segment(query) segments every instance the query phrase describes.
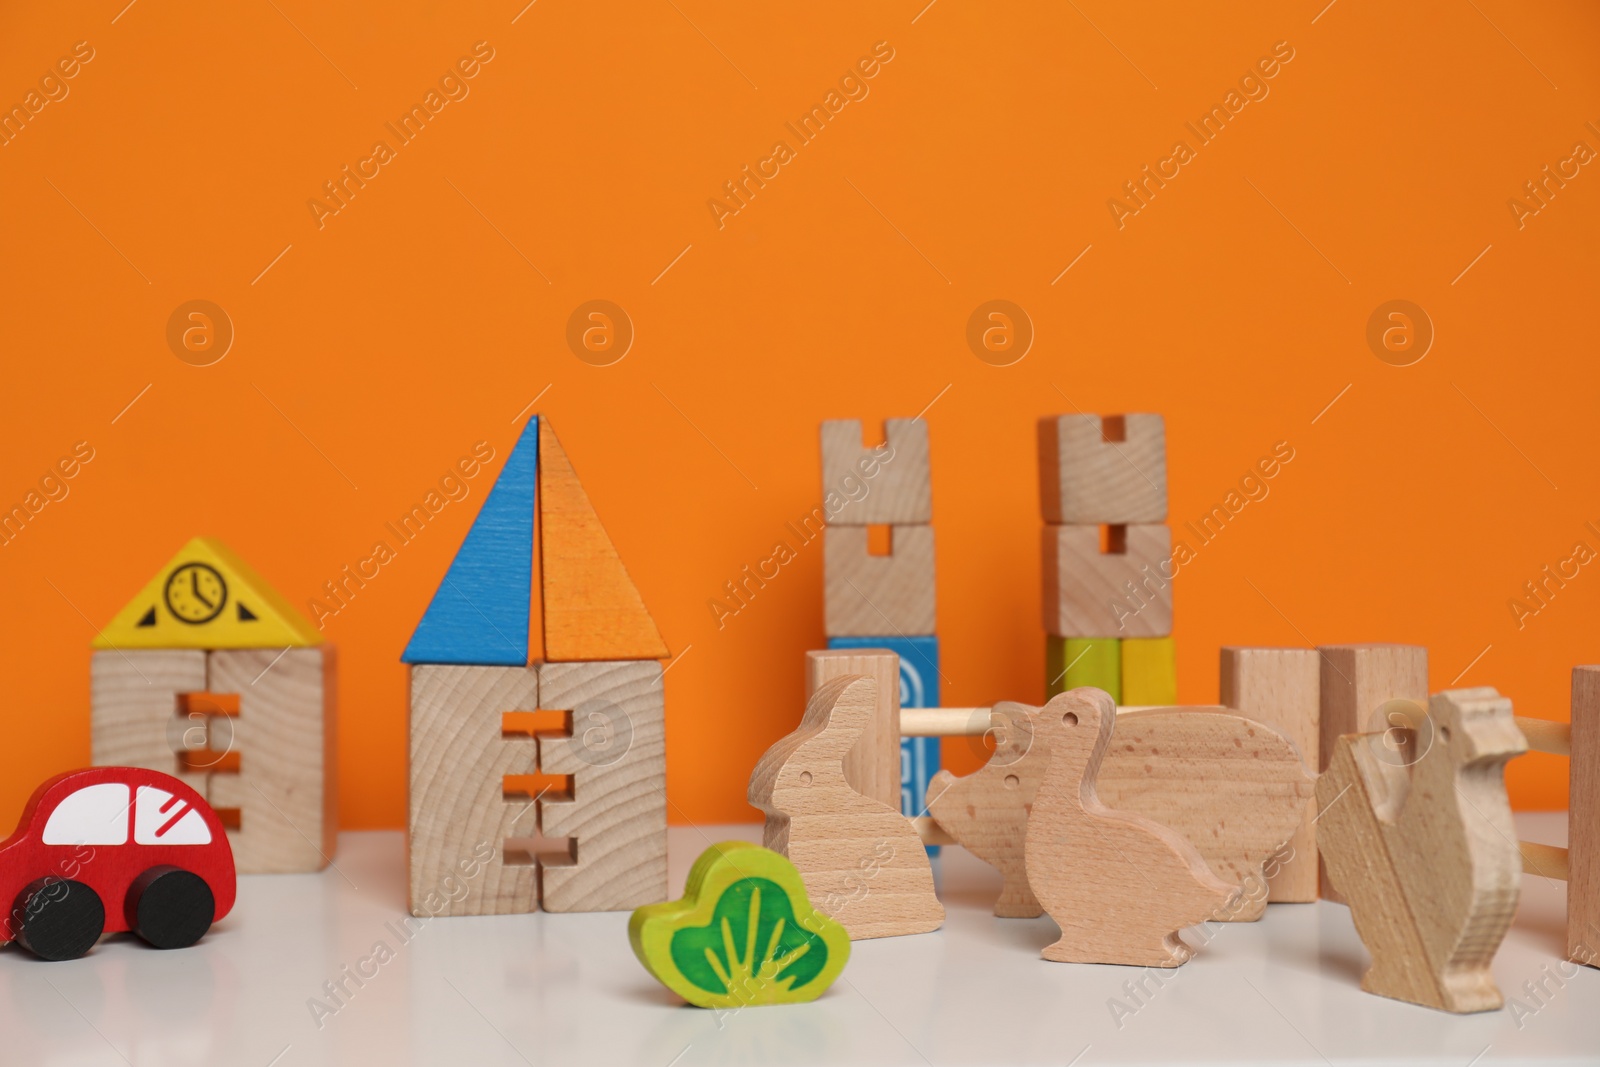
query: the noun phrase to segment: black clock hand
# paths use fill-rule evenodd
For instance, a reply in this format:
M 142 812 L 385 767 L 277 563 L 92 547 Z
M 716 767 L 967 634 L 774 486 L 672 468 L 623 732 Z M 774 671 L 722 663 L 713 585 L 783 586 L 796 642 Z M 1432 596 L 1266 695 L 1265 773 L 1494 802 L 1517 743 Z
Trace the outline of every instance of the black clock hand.
M 203 596 L 198 587 L 198 571 L 191 571 L 191 587 L 193 596 L 207 608 L 211 609 L 215 607 L 214 603 Z

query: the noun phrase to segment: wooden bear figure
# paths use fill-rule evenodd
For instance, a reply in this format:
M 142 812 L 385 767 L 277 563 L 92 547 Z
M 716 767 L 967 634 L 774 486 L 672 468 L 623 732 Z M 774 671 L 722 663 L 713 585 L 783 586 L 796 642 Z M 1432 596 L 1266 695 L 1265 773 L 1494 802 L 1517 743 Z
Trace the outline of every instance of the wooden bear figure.
M 972 853 L 999 870 L 1004 882 L 993 913 L 1000 917 L 1037 917 L 1043 910 L 1029 886 L 1024 855 L 1026 821 L 1048 762 L 1048 747 L 1036 742 L 1033 717 L 1040 709 L 1004 701 L 994 706 L 992 715 L 995 749 L 984 767 L 960 779 L 947 770 L 940 770 L 929 783 L 925 805 L 936 822 Z
M 1507 700 L 1487 687 L 1442 692 L 1431 697 L 1427 723 L 1417 723 L 1415 749 L 1422 750 L 1411 765 L 1381 743 L 1383 734 L 1341 736 L 1316 791 L 1320 809 L 1317 839 L 1332 884 L 1347 900 L 1357 930 L 1374 959 L 1361 984 L 1369 992 L 1457 1013 L 1493 1010 L 1504 1004 L 1491 972 L 1491 962 L 1516 912 L 1523 868 L 1504 780 L 1505 763 L 1528 748 Z
M 1042 906 L 1063 931 L 1060 939 L 1043 950 L 1043 957 L 1052 961 L 1174 967 L 1188 960 L 1193 952 L 1177 935 L 1178 930 L 1215 916 L 1234 895 L 1234 887 L 1216 877 L 1200 854 L 1180 834 L 1143 815 L 1108 808 L 1095 794 L 1095 780 L 1112 737 L 1116 712 L 1114 700 L 1102 690 L 1084 687 L 1056 696 L 1034 716 L 1035 733 L 1048 749 L 1049 761 L 1026 824 L 1025 853 L 1027 880 Z
M 866 675 L 845 675 L 823 684 L 812 694 L 799 727 L 768 750 L 755 767 L 749 783 L 748 800 L 766 814 L 765 846 L 786 856 L 798 870 L 814 907 L 843 924 L 852 940 L 932 931 L 942 924 L 945 911 L 936 896 L 927 851 L 909 820 L 889 805 L 855 791 L 844 778 L 843 762 L 876 711 L 876 682 Z

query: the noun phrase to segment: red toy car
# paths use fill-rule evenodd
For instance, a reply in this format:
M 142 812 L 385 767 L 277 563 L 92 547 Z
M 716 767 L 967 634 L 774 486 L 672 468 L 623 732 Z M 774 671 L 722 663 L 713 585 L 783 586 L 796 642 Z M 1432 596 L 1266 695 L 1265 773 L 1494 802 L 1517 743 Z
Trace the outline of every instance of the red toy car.
M 0 847 L 0 901 L 11 902 L 10 912 L 0 924 L 0 942 L 14 939 L 37 955 L 50 961 L 77 958 L 88 952 L 102 933 L 131 930 L 156 948 L 177 948 L 192 945 L 234 906 L 236 874 L 231 848 L 219 817 L 192 788 L 170 775 L 140 768 L 101 767 L 64 773 L 42 783 L 30 799 L 15 831 Z

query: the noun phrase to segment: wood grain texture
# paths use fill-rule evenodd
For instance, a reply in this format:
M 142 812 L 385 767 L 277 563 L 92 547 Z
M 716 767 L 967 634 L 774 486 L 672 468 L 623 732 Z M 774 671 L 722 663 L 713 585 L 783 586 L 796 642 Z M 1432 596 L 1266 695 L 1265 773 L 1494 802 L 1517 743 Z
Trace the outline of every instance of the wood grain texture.
M 1066 638 L 1046 635 L 1046 694 L 1047 698 L 1078 688 L 1091 687 L 1105 690 L 1119 704 L 1122 699 L 1120 640 L 1113 638 Z
M 1321 668 L 1318 653 L 1310 649 L 1223 647 L 1220 658 L 1220 703 L 1287 736 L 1302 756 L 1307 772 L 1314 776 L 1321 771 Z M 1310 902 L 1319 899 L 1319 869 L 1315 829 L 1316 805 L 1313 797 L 1304 804 L 1300 829 L 1289 842 L 1290 854 L 1277 863 L 1268 883 L 1269 902 Z
M 533 735 L 509 736 L 502 733 L 503 712 L 539 710 L 537 670 L 523 666 L 415 665 L 410 669 L 408 803 L 408 903 L 414 916 L 526 913 L 537 910 L 537 868 L 531 863 L 505 863 L 505 839 L 536 837 L 538 812 L 532 797 L 504 795 L 505 776 L 533 774 L 537 768 L 537 748 Z
M 869 555 L 867 527 L 828 525 L 824 531 L 824 575 L 825 629 L 828 636 L 931 635 L 935 629 L 935 575 L 933 527 L 924 525 L 892 526 L 892 554 L 885 556 Z
M 856 792 L 844 778 L 843 761 L 877 710 L 877 682 L 869 676 L 841 676 L 823 684 L 811 695 L 799 727 L 767 750 L 750 776 L 748 801 L 766 814 L 765 846 L 788 857 L 800 872 L 813 905 L 845 926 L 853 940 L 925 932 L 941 926 L 945 912 L 935 893 L 930 864 L 921 840 L 898 808 Z
M 1116 694 L 1119 705 L 1142 706 L 1171 706 L 1177 704 L 1177 693 L 1174 639 L 1170 636 L 1154 638 L 1127 638 L 1120 641 L 1121 671 L 1121 692 Z
M 1042 514 L 1047 524 L 1100 524 L 1161 523 L 1167 519 L 1167 485 L 1164 419 L 1155 413 L 1114 416 L 1075 414 L 1041 418 L 1038 423 Z
M 206 725 L 203 718 L 181 719 L 178 705 L 180 693 L 206 691 L 206 652 L 188 649 L 97 650 L 91 654 L 91 755 L 94 766 L 127 766 L 144 768 L 176 776 L 205 797 L 207 773 L 180 770 L 177 752 L 185 748 L 184 733 Z
M 1043 620 L 1047 634 L 1064 637 L 1163 637 L 1171 634 L 1173 611 L 1172 581 L 1162 577 L 1161 566 L 1167 566 L 1170 574 L 1171 530 L 1163 524 L 1126 525 L 1120 546 L 1113 532 L 1113 551 L 1101 552 L 1101 529 L 1097 526 L 1046 525 L 1041 531 Z
M 1342 736 L 1317 786 L 1319 842 L 1328 873 L 1349 904 L 1356 928 L 1373 959 L 1361 987 L 1372 993 L 1459 1013 L 1497 1009 L 1504 1000 L 1491 975 L 1492 960 L 1515 914 L 1523 866 L 1504 782 L 1504 764 L 1527 747 L 1513 721 L 1511 703 L 1488 687 L 1443 692 L 1432 697 L 1433 742 L 1412 766 L 1406 767 L 1383 742 L 1383 733 Z
M 885 445 L 877 448 L 864 447 L 861 420 L 823 420 L 820 430 L 824 495 L 837 493 L 843 504 L 831 512 L 828 522 L 841 525 L 891 524 L 895 525 L 928 524 L 932 521 L 929 436 L 927 423 L 920 419 L 888 419 L 885 423 Z M 865 496 L 851 490 L 858 484 L 866 486 Z
M 667 659 L 670 654 L 622 561 L 593 508 L 548 418 L 539 418 L 539 503 L 542 603 L 545 658 L 551 662 Z
M 535 500 L 542 419 L 536 416 L 528 420 L 402 655 L 402 662 L 517 666 L 529 660 L 529 620 L 531 607 Z
M 1388 730 L 1393 724 L 1381 709 L 1391 700 L 1410 701 L 1416 714 L 1424 714 L 1429 706 L 1427 649 L 1419 646 L 1375 643 L 1318 646 L 1320 658 L 1319 771 L 1325 771 L 1338 738 L 1347 734 Z M 1322 898 L 1338 903 L 1344 902 L 1323 868 L 1320 875 L 1319 890 Z
M 548 838 L 569 838 L 576 842 L 576 863 L 569 865 L 540 861 L 541 907 L 551 912 L 628 910 L 667 898 L 667 810 L 663 672 L 660 662 L 646 661 L 547 663 L 539 668 L 540 708 L 571 711 L 571 737 L 539 737 L 540 772 L 572 776 L 572 800 L 541 799 L 538 803 L 541 833 Z
M 1028 881 L 1041 905 L 1062 930 L 1061 939 L 1043 950 L 1043 957 L 1053 961 L 1175 967 L 1192 957 L 1192 951 L 1178 936 L 1179 929 L 1211 918 L 1233 896 L 1233 887 L 1214 876 L 1199 853 L 1181 835 L 1143 815 L 1111 809 L 1097 797 L 1096 783 L 1104 756 L 1114 740 L 1115 704 L 1103 690 L 1081 689 L 1056 696 L 1034 716 L 1035 732 L 1049 748 L 1049 761 L 1026 825 L 1025 853 Z
M 857 791 L 897 809 L 901 807 L 900 657 L 889 649 L 837 649 L 807 651 L 805 662 L 805 684 L 807 700 L 822 685 L 833 678 L 849 675 L 865 675 L 873 678 L 877 686 L 877 701 L 873 715 L 866 724 L 857 743 L 844 757 L 845 780 Z
M 1013 702 L 1001 702 L 988 715 L 995 747 L 984 767 L 962 778 L 942 769 L 930 780 L 925 804 L 932 817 L 951 838 L 1002 873 L 1002 886 L 993 914 L 1002 917 L 1036 917 L 1044 912 L 1028 884 L 1024 849 L 1027 819 L 1049 760 L 1048 747 L 1035 741 L 1034 715 L 1039 709 Z
M 1215 917 L 1229 921 L 1253 921 L 1262 915 L 1270 898 L 1271 876 L 1292 861 L 1290 849 L 1299 838 L 1308 806 L 1314 804 L 1315 779 L 1292 740 L 1279 730 L 1226 708 L 1172 707 L 1119 711 L 1113 740 L 1102 763 L 1095 787 L 1102 802 L 1113 808 L 1145 815 L 1183 836 L 1205 860 L 1213 874 L 1240 891 Z M 1315 863 L 1304 865 L 1311 875 L 1306 884 L 1315 898 Z
M 1573 669 L 1571 707 L 1571 753 L 1568 834 L 1569 865 L 1567 941 L 1569 959 L 1592 966 L 1600 966 L 1600 666 L 1584 665 Z
M 239 771 L 210 773 L 206 794 L 213 807 L 239 810 L 239 827 L 228 832 L 239 874 L 308 872 L 324 869 L 335 852 L 337 831 L 334 739 L 336 735 L 336 652 L 331 644 L 312 648 L 219 650 L 208 656 L 208 685 L 213 692 L 239 694 L 239 715 L 232 719 L 231 749 L 239 754 Z

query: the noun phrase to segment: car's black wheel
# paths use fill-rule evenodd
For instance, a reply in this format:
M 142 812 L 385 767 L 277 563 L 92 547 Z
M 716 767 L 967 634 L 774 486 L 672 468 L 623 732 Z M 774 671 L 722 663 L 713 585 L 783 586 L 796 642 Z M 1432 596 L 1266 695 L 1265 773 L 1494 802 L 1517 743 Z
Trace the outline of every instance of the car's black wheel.
M 164 949 L 188 947 L 196 943 L 209 929 L 215 917 L 215 898 L 205 880 L 194 873 L 169 865 L 147 869 L 129 888 L 126 903 L 126 918 L 130 928 L 152 946 Z
M 97 893 L 87 885 L 77 881 L 46 877 L 31 882 L 18 896 L 13 906 L 13 918 L 16 925 L 16 940 L 40 958 L 55 961 L 79 958 L 91 949 L 103 931 L 105 923 L 104 907 Z

